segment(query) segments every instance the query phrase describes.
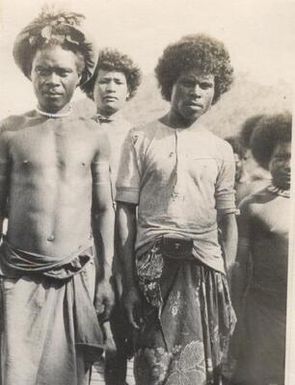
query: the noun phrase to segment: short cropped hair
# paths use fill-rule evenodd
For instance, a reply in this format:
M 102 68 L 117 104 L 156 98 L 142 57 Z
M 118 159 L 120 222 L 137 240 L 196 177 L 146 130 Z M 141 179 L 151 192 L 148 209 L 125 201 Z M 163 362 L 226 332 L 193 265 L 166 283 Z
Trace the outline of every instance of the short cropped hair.
M 267 115 L 261 118 L 259 121 L 251 139 L 251 147 L 253 155 L 255 159 L 263 168 L 267 169 L 272 155 L 275 148 L 278 144 L 291 142 L 292 136 L 292 115 L 288 112 L 272 115 Z
M 240 140 L 243 146 L 247 148 L 248 149 L 250 148 L 251 138 L 260 119 L 264 116 L 266 115 L 262 114 L 258 114 L 250 117 L 243 123 L 240 134 Z
M 86 94 L 90 99 L 94 100 L 93 95 L 94 88 L 95 84 L 98 74 L 99 70 L 113 71 L 125 73 L 124 74 L 126 78 L 127 86 L 129 93 L 128 99 L 131 99 L 136 93 L 137 89 L 141 82 L 141 72 L 138 66 L 134 64 L 131 58 L 125 54 L 123 54 L 118 50 L 106 48 L 100 51 L 98 59 L 94 73 L 92 77 L 88 82 L 81 86 L 82 91 L 86 93 Z
M 162 96 L 166 101 L 170 101 L 173 86 L 183 71 L 188 71 L 196 69 L 207 75 L 210 74 L 214 75 L 215 85 L 215 90 L 212 103 L 214 104 L 220 97 L 222 93 L 226 92 L 230 87 L 233 81 L 233 68 L 231 65 L 229 54 L 223 43 L 209 36 L 203 34 L 187 35 L 177 42 L 168 46 L 164 51 L 162 55 L 159 59 L 155 71 L 156 76 L 161 92 Z
M 234 153 L 238 154 L 239 158 L 242 159 L 244 158 L 246 152 L 246 148 L 243 146 L 239 137 L 240 136 L 230 136 L 223 139 L 228 142 L 231 146 L 233 150 Z

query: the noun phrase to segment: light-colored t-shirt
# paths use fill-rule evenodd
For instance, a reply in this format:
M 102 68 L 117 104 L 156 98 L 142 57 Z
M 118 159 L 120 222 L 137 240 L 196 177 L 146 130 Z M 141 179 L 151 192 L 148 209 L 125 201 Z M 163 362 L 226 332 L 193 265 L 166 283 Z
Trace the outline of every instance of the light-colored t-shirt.
M 111 150 L 111 157 L 110 161 L 111 171 L 111 177 L 113 192 L 115 191 L 115 184 L 117 177 L 119 166 L 121 150 L 124 140 L 126 137 L 129 130 L 133 127 L 131 123 L 125 119 L 122 113 L 119 111 L 108 118 L 106 118 L 101 115 L 97 115 L 93 118 L 99 122 L 104 129 L 108 136 L 110 144 Z
M 233 153 L 229 144 L 201 126 L 198 122 L 189 128 L 183 129 L 172 129 L 159 121 L 155 121 L 143 127 L 132 129 L 127 136 L 123 147 L 116 188 L 116 200 L 138 205 L 138 213 L 137 236 L 135 248 L 138 249 L 160 235 L 173 234 L 194 238 L 196 257 L 206 264 L 215 269 L 224 272 L 224 266 L 221 250 L 218 240 L 217 217 L 217 210 L 221 213 L 235 213 L 234 179 L 235 173 L 235 163 Z

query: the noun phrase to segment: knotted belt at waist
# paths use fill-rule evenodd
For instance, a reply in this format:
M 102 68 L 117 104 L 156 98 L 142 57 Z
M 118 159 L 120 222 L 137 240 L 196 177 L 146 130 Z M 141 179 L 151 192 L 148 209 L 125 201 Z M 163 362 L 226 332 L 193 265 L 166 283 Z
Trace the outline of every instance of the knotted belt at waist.
M 94 252 L 93 247 L 90 243 L 84 247 L 68 256 L 63 258 L 53 257 L 25 251 L 15 248 L 5 239 L 4 239 L 0 249 L 1 274 L 5 277 L 13 278 L 19 276 L 26 275 L 33 276 L 35 275 L 53 278 L 58 280 L 66 286 L 65 291 L 64 305 L 68 309 L 72 309 L 74 322 L 75 336 L 75 343 L 83 352 L 85 361 L 92 362 L 96 361 L 99 357 L 103 350 L 103 336 L 96 314 L 92 299 L 82 272 L 93 259 Z M 70 290 L 74 295 L 68 295 Z
M 144 254 L 148 251 L 158 252 L 160 251 L 163 256 L 169 258 L 181 260 L 192 260 L 195 252 L 194 245 L 194 241 L 192 238 L 188 238 L 180 236 L 162 235 L 162 236 L 155 238 L 154 242 L 145 245 L 140 248 L 137 252 L 137 256 L 140 256 Z

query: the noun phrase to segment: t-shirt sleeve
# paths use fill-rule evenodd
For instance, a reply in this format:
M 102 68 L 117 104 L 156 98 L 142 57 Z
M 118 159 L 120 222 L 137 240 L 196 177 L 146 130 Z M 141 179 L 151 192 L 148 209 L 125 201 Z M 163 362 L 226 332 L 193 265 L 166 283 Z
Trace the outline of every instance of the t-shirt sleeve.
M 138 204 L 139 200 L 140 186 L 140 182 L 141 178 L 140 173 L 140 167 L 139 148 L 141 140 L 140 134 L 133 129 L 129 131 L 129 132 L 123 144 L 121 152 L 120 164 L 116 184 L 116 201 L 126 202 L 127 203 Z
M 233 152 L 230 146 L 226 143 L 224 143 L 224 147 L 221 151 L 222 157 L 219 172 L 217 177 L 215 193 L 216 205 L 216 209 L 220 212 L 226 214 L 233 213 L 237 213 L 235 201 L 235 192 L 234 188 L 235 174 L 235 162 Z

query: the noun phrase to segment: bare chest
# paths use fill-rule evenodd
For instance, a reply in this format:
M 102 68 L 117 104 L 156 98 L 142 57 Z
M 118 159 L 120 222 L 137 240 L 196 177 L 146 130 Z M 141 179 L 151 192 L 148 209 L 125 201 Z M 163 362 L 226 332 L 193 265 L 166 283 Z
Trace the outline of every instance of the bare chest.
M 51 125 L 47 126 L 29 128 L 24 130 L 13 137 L 10 143 L 10 156 L 13 168 L 22 172 L 43 171 L 53 169 L 72 171 L 84 170 L 89 169 L 95 153 L 94 139 L 91 134 L 85 133 L 81 130 L 64 128 L 59 126 L 55 127 Z

